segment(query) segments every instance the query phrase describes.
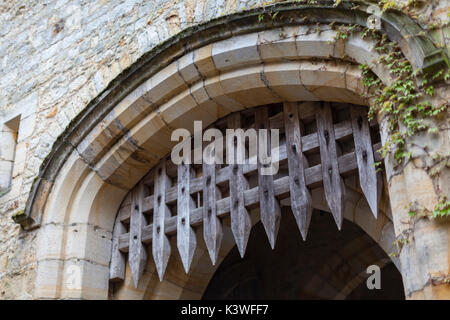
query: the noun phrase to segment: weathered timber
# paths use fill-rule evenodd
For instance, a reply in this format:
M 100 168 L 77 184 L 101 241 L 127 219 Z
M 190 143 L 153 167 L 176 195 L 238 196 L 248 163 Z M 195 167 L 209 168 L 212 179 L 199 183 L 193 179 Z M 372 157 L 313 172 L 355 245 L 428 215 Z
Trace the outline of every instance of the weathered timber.
M 171 250 L 170 244 L 168 238 L 165 233 L 165 220 L 171 217 L 170 210 L 166 204 L 166 191 L 170 186 L 171 182 L 166 173 L 166 160 L 162 159 L 155 171 L 154 196 L 154 208 L 153 235 L 155 235 L 152 241 L 152 250 L 153 256 L 160 281 L 162 281 L 169 258 L 170 258 Z
M 377 178 L 373 152 L 372 153 L 370 130 L 369 123 L 368 123 L 366 110 L 361 107 L 354 106 L 350 106 L 350 112 L 353 130 L 353 134 L 355 147 L 355 152 L 357 160 L 360 184 L 362 190 L 373 213 L 376 219 L 378 211 L 378 197 Z
M 344 207 L 345 189 L 339 171 L 338 157 L 331 110 L 330 103 L 326 102 L 320 102 L 320 107 L 317 108 L 316 115 L 316 120 L 319 140 L 322 175 L 326 200 L 339 230 L 341 229 L 342 224 Z
M 240 255 L 244 257 L 251 228 L 249 211 L 258 208 L 271 248 L 275 246 L 281 215 L 279 201 L 288 198 L 302 237 L 306 239 L 313 208 L 313 201 L 309 190 L 323 186 L 327 203 L 340 230 L 342 225 L 345 193 L 345 188 L 342 177 L 359 172 L 360 184 L 375 217 L 381 195 L 382 175 L 376 173 L 374 163 L 381 158 L 378 150 L 380 143 L 372 145 L 370 129 L 374 124 L 367 121 L 365 110 L 354 106 L 338 105 L 332 111 L 329 103 L 308 102 L 308 111 L 300 116 L 300 103 L 283 103 L 283 111 L 269 117 L 268 106 L 256 109 L 253 123 L 245 127 L 258 130 L 257 152 L 247 152 L 243 135 L 234 131 L 234 136 L 227 136 L 226 147 L 210 150 L 208 159 L 204 159 L 201 174 L 196 178 L 194 166 L 183 163 L 177 166 L 165 159 L 146 176 L 120 209 L 113 235 L 113 248 L 110 274 L 111 280 L 120 280 L 124 278 L 125 259 L 124 252 L 130 252 L 133 278 L 137 286 L 147 256 L 136 258 L 143 253 L 142 244 L 152 243 L 153 254 L 160 279 L 162 279 L 170 256 L 169 236 L 177 233 L 177 244 L 185 270 L 188 274 L 197 243 L 194 227 L 203 226 L 204 240 L 213 265 L 216 265 L 223 236 L 222 217 L 230 216 L 232 230 Z M 219 128 L 242 129 L 243 113 L 235 113 L 219 122 Z M 227 152 L 227 159 L 232 162 L 221 168 L 211 161 L 217 152 Z M 141 220 L 141 229 L 136 227 L 137 215 L 131 208 L 136 208 L 142 217 L 153 212 L 154 220 L 152 224 L 145 226 L 145 220 Z M 279 147 L 272 144 L 270 128 L 285 134 Z M 154 194 L 143 198 L 143 186 L 146 182 L 148 189 L 154 189 Z M 349 119 L 333 125 L 333 115 L 340 119 L 350 113 Z M 177 217 L 171 217 L 169 207 L 177 206 Z M 229 196 L 222 199 L 221 192 L 228 184 Z M 177 176 L 177 186 L 171 187 L 170 177 Z M 314 128 L 314 117 L 317 131 L 303 136 L 304 131 L 311 132 Z M 351 152 L 353 144 L 348 144 L 352 134 L 355 148 Z M 128 221 L 130 225 L 130 232 L 125 234 Z M 136 229 L 141 231 L 137 242 Z M 197 193 L 197 205 L 192 197 Z M 251 117 L 251 109 L 244 114 Z M 316 163 L 310 167 L 309 163 Z
M 217 216 L 217 209 L 216 205 L 221 196 L 220 190 L 216 186 L 216 163 L 208 164 L 204 161 L 202 166 L 203 172 L 203 226 L 205 243 L 213 265 L 215 265 L 217 260 L 223 236 L 222 223 Z
M 130 246 L 129 253 L 129 262 L 135 287 L 137 288 L 144 269 L 145 264 L 147 260 L 147 255 L 146 250 L 142 242 L 143 229 L 145 225 L 145 219 L 142 212 L 144 193 L 144 185 L 141 181 L 136 188 L 132 190 L 131 198 L 132 203 L 131 210 L 129 239 Z
M 190 194 L 190 180 L 196 175 L 190 164 L 181 163 L 178 167 L 178 189 L 177 212 L 177 245 L 185 271 L 188 274 L 197 243 L 196 235 L 190 224 L 190 217 L 191 211 L 195 209 L 195 203 Z
M 334 129 L 336 140 L 337 140 L 351 136 L 352 132 L 352 128 L 351 121 L 344 121 L 334 125 Z M 313 133 L 308 135 L 301 137 L 302 151 L 303 153 L 311 151 L 319 147 L 317 133 Z M 230 170 L 229 166 L 218 170 L 216 174 L 216 183 L 219 184 L 228 180 Z M 201 191 L 203 187 L 203 181 L 202 177 L 191 179 L 190 190 L 191 194 Z M 166 193 L 166 203 L 173 203 L 177 200 L 178 194 L 178 187 L 171 187 Z M 130 218 L 129 210 L 130 205 L 124 205 L 119 211 L 119 220 L 126 223 Z M 153 207 L 154 200 L 152 195 L 144 199 L 144 212 L 150 211 Z M 247 174 L 257 170 L 257 164 L 249 164 L 247 163 L 243 165 L 243 175 Z M 279 157 L 279 161 L 283 161 L 287 159 L 287 154 L 286 147 L 283 143 L 278 149 Z
M 304 169 L 304 157 L 302 152 L 301 137 L 301 131 L 297 103 L 288 102 L 290 103 L 284 103 L 284 116 L 286 140 L 286 149 L 288 157 L 289 179 L 291 205 L 292 211 L 295 217 L 303 239 L 306 240 L 307 233 L 312 215 L 312 201 L 310 193 L 306 185 Z
M 119 281 L 125 279 L 125 268 L 126 264 L 125 255 L 119 249 L 119 239 L 120 235 L 125 234 L 126 230 L 125 226 L 120 221 L 116 221 L 113 232 L 112 243 L 112 252 L 110 266 L 110 281 Z
M 257 160 L 259 193 L 260 207 L 261 221 L 265 229 L 271 248 L 274 249 L 280 223 L 281 215 L 281 210 L 278 201 L 275 196 L 274 187 L 273 174 L 269 174 L 269 169 L 272 165 L 272 162 L 268 153 L 271 152 L 270 131 L 269 132 L 268 110 L 267 106 L 255 110 L 255 127 L 258 131 L 258 155 Z M 266 139 L 263 139 L 264 131 L 266 134 Z
M 345 175 L 354 173 L 357 169 L 357 162 L 355 153 L 351 152 L 338 158 L 340 174 Z M 305 179 L 308 187 L 319 186 L 322 179 L 322 165 L 320 164 L 305 169 Z M 274 181 L 274 192 L 276 196 L 289 195 L 289 177 L 285 176 Z M 244 191 L 245 206 L 248 207 L 259 204 L 259 186 Z M 218 200 L 216 204 L 218 217 L 225 217 L 230 211 L 230 201 L 228 197 Z M 192 227 L 201 226 L 203 218 L 203 207 L 199 207 L 191 212 L 190 222 Z M 177 229 L 177 217 L 172 217 L 166 220 L 166 234 L 171 235 L 175 234 Z M 129 234 L 119 236 L 119 249 L 123 252 L 128 252 L 129 240 Z M 143 242 L 148 243 L 153 240 L 153 230 L 152 225 L 147 225 L 143 231 Z M 383 159 L 378 151 L 381 147 L 381 143 L 377 143 L 372 146 L 376 161 Z
M 234 136 L 232 141 L 227 145 L 233 149 L 228 151 L 233 153 L 233 164 L 227 168 L 229 168 L 230 211 L 231 224 L 231 228 L 241 257 L 244 257 L 245 252 L 251 228 L 251 221 L 250 216 L 245 206 L 244 192 L 248 187 L 248 183 L 243 173 L 243 168 L 242 164 L 238 163 L 240 158 L 245 158 L 245 141 L 240 141 L 244 138 L 241 136 Z M 231 129 L 237 129 L 241 128 L 241 116 L 239 113 L 235 113 L 228 118 L 228 127 Z
M 382 175 L 375 170 L 374 163 L 381 158 L 378 150 L 380 143 L 372 145 L 370 127 L 377 124 L 368 121 L 365 109 L 345 104 L 334 105 L 332 110 L 330 103 L 309 102 L 305 103 L 285 102 L 281 113 L 278 105 L 271 109 L 273 115 L 269 117 L 269 106 L 232 114 L 214 124 L 222 133 L 227 127 L 226 144 L 209 144 L 201 153 L 204 157 L 202 167 L 183 163 L 177 165 L 164 158 L 159 165 L 152 169 L 124 202 L 119 211 L 113 235 L 113 247 L 110 278 L 116 281 L 124 279 L 125 261 L 124 252 L 130 252 L 133 279 L 137 287 L 146 258 L 142 245 L 152 243 L 153 255 L 160 280 L 162 280 L 170 255 L 169 236 L 177 234 L 177 245 L 184 269 L 188 274 L 197 244 L 195 228 L 202 225 L 204 239 L 212 264 L 216 265 L 223 236 L 222 219 L 229 215 L 231 228 L 240 256 L 244 257 L 252 223 L 249 212 L 257 208 L 271 247 L 275 247 L 281 216 L 280 201 L 289 200 L 292 210 L 303 239 L 306 239 L 314 205 L 322 207 L 321 203 L 313 201 L 309 190 L 322 187 L 328 206 L 339 229 L 342 225 L 346 187 L 342 177 L 359 173 L 361 188 L 375 217 L 377 212 L 382 190 Z M 248 147 L 244 139 L 252 136 L 248 129 L 256 129 L 258 138 L 256 150 L 251 150 L 252 137 Z M 221 167 L 212 161 L 217 153 L 226 153 L 228 165 Z M 142 219 L 140 228 L 136 227 L 137 216 L 144 217 L 152 214 L 154 218 L 150 226 Z M 282 132 L 280 146 L 270 137 L 278 132 Z M 143 198 L 143 184 L 155 194 Z M 176 177 L 178 185 L 171 187 L 170 177 Z M 170 208 L 177 207 L 177 216 L 171 217 Z M 222 199 L 221 191 L 230 194 Z M 126 233 L 126 226 L 130 222 L 130 232 Z M 141 231 L 137 242 L 136 230 Z M 247 123 L 254 116 L 254 123 Z M 139 211 L 137 215 L 132 207 Z M 336 119 L 341 122 L 333 124 Z

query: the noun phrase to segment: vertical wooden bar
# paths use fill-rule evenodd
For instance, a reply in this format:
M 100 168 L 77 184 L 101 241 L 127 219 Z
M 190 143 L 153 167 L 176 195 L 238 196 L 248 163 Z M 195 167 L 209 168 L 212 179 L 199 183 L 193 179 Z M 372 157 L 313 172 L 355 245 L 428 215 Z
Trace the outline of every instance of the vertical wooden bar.
M 339 173 L 336 143 L 332 118 L 331 107 L 329 102 L 321 102 L 316 112 L 316 120 L 318 132 L 318 137 L 320 149 L 321 164 L 324 188 L 326 200 L 339 230 L 341 229 L 342 223 L 344 206 L 345 188 Z
M 154 188 L 154 201 L 153 230 L 152 251 L 158 274 L 160 281 L 162 281 L 167 265 L 171 253 L 171 249 L 168 237 L 165 234 L 165 219 L 171 217 L 170 210 L 166 204 L 165 194 L 167 189 L 172 185 L 170 179 L 166 173 L 166 161 L 164 158 L 157 167 L 155 171 Z
M 131 197 L 131 213 L 130 217 L 129 262 L 135 287 L 137 288 L 147 260 L 147 255 L 146 250 L 142 243 L 142 230 L 145 225 L 145 219 L 142 212 L 144 192 L 144 185 L 142 181 L 132 190 Z
M 286 147 L 288 159 L 290 194 L 292 211 L 295 217 L 303 239 L 305 241 L 312 214 L 312 201 L 310 193 L 306 185 L 304 169 L 304 162 L 302 149 L 300 123 L 298 113 L 298 107 L 297 103 L 284 103 L 284 119 L 286 139 Z
M 125 270 L 126 262 L 124 253 L 120 252 L 119 247 L 119 236 L 126 233 L 127 231 L 124 225 L 119 221 L 117 216 L 114 227 L 112 241 L 112 253 L 110 267 L 110 280 L 113 281 L 125 280 Z
M 257 155 L 258 177 L 260 205 L 261 220 L 266 232 L 271 248 L 274 249 L 280 223 L 281 215 L 281 210 L 278 201 L 275 196 L 274 191 L 273 175 L 266 175 L 262 174 L 262 170 L 270 166 L 264 163 L 263 159 L 261 159 L 260 150 L 263 146 L 261 144 L 266 142 L 261 140 L 261 135 L 258 133 L 258 151 Z M 256 110 L 255 115 L 255 128 L 258 130 L 267 130 L 267 150 L 270 150 L 270 134 L 268 112 L 268 107 L 266 106 Z
M 221 198 L 221 194 L 216 185 L 216 163 L 208 164 L 203 161 L 202 170 L 203 168 L 203 217 L 204 239 L 213 265 L 216 264 L 223 236 L 222 222 L 220 220 L 217 216 L 216 201 Z
M 193 229 L 190 225 L 190 214 L 191 210 L 195 209 L 195 203 L 190 194 L 190 179 L 196 176 L 190 164 L 181 163 L 183 164 L 178 165 L 178 189 L 177 212 L 177 244 L 181 259 L 186 272 L 188 274 L 197 243 L 196 235 Z
M 371 141 L 370 130 L 366 110 L 361 107 L 350 106 L 350 113 L 351 117 L 354 141 L 360 182 L 360 186 L 375 217 L 377 217 L 378 207 L 378 194 L 376 170 L 375 165 Z
M 245 252 L 251 228 L 251 221 L 250 216 L 244 204 L 244 192 L 248 187 L 248 183 L 243 173 L 242 164 L 237 162 L 240 158 L 238 153 L 243 152 L 242 158 L 245 158 L 245 141 L 238 141 L 245 138 L 243 137 L 240 138 L 235 135 L 233 141 L 227 145 L 227 151 L 230 152 L 231 147 L 234 155 L 233 163 L 229 165 L 230 171 L 229 181 L 230 199 L 230 208 L 231 228 L 241 257 L 244 257 Z M 241 117 L 239 113 L 235 113 L 228 118 L 228 127 L 231 129 L 241 129 Z
M 383 174 L 381 172 L 377 172 L 376 177 L 377 175 L 377 207 L 380 202 L 383 190 Z

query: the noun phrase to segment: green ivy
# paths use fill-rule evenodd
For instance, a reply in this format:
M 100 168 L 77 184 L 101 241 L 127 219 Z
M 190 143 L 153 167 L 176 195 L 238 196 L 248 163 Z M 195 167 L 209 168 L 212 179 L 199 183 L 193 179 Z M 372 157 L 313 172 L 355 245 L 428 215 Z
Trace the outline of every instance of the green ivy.
M 340 25 L 337 30 L 336 37 L 335 35 L 335 40 L 339 40 L 340 39 L 345 40 L 353 33 L 357 31 L 361 30 L 362 27 L 359 25 Z
M 429 118 L 438 117 L 447 110 L 448 104 L 435 106 L 425 98 L 434 96 L 435 92 L 432 83 L 439 80 L 448 78 L 449 70 L 441 70 L 432 75 L 420 74 L 422 81 L 417 81 L 420 72 L 414 72 L 408 60 L 404 58 L 400 48 L 396 43 L 388 41 L 386 35 L 377 34 L 373 31 L 364 30 L 361 35 L 364 37 L 369 35 L 376 38 L 377 44 L 376 49 L 381 56 L 377 62 L 385 65 L 394 79 L 392 84 L 384 87 L 381 80 L 373 73 L 368 65 L 360 65 L 359 67 L 362 72 L 362 82 L 370 91 L 374 99 L 369 111 L 369 119 L 380 112 L 391 115 L 389 126 L 391 134 L 389 139 L 380 150 L 384 158 L 392 149 L 394 158 L 398 163 L 411 158 L 411 152 L 407 151 L 406 140 L 417 133 L 426 130 L 433 135 L 438 129 L 430 126 L 425 120 Z
M 450 202 L 445 196 L 443 197 L 442 197 L 436 206 L 433 212 L 433 216 L 434 218 L 441 217 L 449 217 L 450 215 Z

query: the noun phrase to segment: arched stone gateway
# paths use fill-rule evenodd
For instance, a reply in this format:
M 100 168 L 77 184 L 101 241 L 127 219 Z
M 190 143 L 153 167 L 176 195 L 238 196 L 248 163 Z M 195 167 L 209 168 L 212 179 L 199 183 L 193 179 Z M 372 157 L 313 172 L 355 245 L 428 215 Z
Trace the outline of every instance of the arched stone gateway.
M 249 145 L 240 152 L 247 156 L 244 164 L 230 163 L 219 165 L 202 163 L 174 165 L 170 155 L 164 158 L 130 191 L 119 209 L 114 228 L 110 274 L 110 280 L 118 284 L 118 289 L 112 291 L 115 297 L 134 297 L 144 294 L 148 297 L 180 298 L 201 297 L 205 288 L 220 262 L 236 244 L 240 255 L 244 257 L 251 226 L 261 220 L 271 248 L 274 250 L 281 220 L 293 214 L 301 235 L 305 240 L 312 214 L 313 207 L 331 212 L 339 230 L 345 218 L 360 225 L 385 251 L 386 258 L 393 250 L 392 224 L 385 212 L 387 208 L 378 209 L 382 191 L 382 176 L 376 173 L 374 162 L 380 160 L 380 155 L 377 151 L 381 146 L 376 122 L 368 123 L 366 107 L 340 103 L 314 102 L 285 103 L 247 109 L 233 113 L 209 126 L 226 134 L 226 130 L 240 128 L 245 130 L 263 128 L 280 131 L 279 146 L 270 146 L 278 168 L 276 174 L 264 176 L 262 172 L 263 164 L 258 161 L 250 163 L 255 157 L 256 150 L 251 151 L 252 138 L 251 131 L 246 131 Z M 224 141 L 223 159 L 230 159 L 229 153 L 236 156 L 239 152 L 232 142 L 231 147 Z M 154 277 L 163 280 L 160 286 L 147 282 Z M 171 293 L 166 287 L 168 282 L 179 289 Z M 229 133 L 226 141 L 232 141 L 237 132 Z M 209 273 L 198 274 L 200 268 L 209 269 Z M 280 211 L 283 206 L 290 206 L 291 210 Z M 216 196 L 207 195 L 213 187 Z M 195 149 L 188 160 L 195 159 Z M 197 278 L 193 287 L 191 277 Z M 127 285 L 130 281 L 130 273 L 133 285 Z M 258 148 L 265 142 L 258 142 Z M 211 214 L 218 217 L 211 220 Z M 190 271 L 192 261 L 194 265 Z
M 292 209 L 302 236 L 305 241 L 313 208 L 323 208 L 323 195 L 337 225 L 341 229 L 347 196 L 343 179 L 359 171 L 361 189 L 375 218 L 378 214 L 378 203 L 381 197 L 382 177 L 376 174 L 375 161 L 382 159 L 377 151 L 381 147 L 377 127 L 371 132 L 365 107 L 324 103 L 297 103 L 287 102 L 282 105 L 274 105 L 259 107 L 233 114 L 211 125 L 205 133 L 196 132 L 192 140 L 203 139 L 213 130 L 215 142 L 212 146 L 216 155 L 213 164 L 198 160 L 210 151 L 202 148 L 202 144 L 193 148 L 190 154 L 191 140 L 186 140 L 186 148 L 180 151 L 184 158 L 174 164 L 177 151 L 164 158 L 130 191 L 116 218 L 111 267 L 111 280 L 125 279 L 125 258 L 122 252 L 128 252 L 128 261 L 137 287 L 148 257 L 142 243 L 152 242 L 153 257 L 161 281 L 171 254 L 171 248 L 167 236 L 176 234 L 178 251 L 187 274 L 197 245 L 195 232 L 192 227 L 202 225 L 204 232 L 204 240 L 213 265 L 217 262 L 223 236 L 222 220 L 230 214 L 232 232 L 240 254 L 244 256 L 252 222 L 248 209 L 256 209 L 264 227 L 271 247 L 275 247 L 281 216 L 280 202 L 288 203 Z M 263 156 L 267 153 L 271 160 L 265 163 Z M 262 150 L 267 144 L 272 152 Z M 196 149 L 200 151 L 196 158 Z M 269 167 L 271 172 L 264 172 Z
M 230 115 L 247 115 L 263 104 L 267 113 L 254 118 L 265 123 L 287 123 L 282 116 L 276 117 L 276 110 L 296 109 L 300 120 L 319 122 L 311 132 L 299 130 L 301 122 L 295 122 L 293 131 L 308 162 L 287 156 L 292 149 L 285 147 L 285 157 L 297 162 L 285 172 L 283 183 L 258 179 L 258 186 L 250 184 L 245 192 L 236 185 L 237 193 L 233 196 L 233 186 L 227 185 L 231 198 L 242 199 L 237 215 L 254 214 L 253 224 L 258 221 L 258 200 L 251 197 L 258 194 L 262 183 L 268 186 L 270 213 L 277 212 L 277 203 L 288 193 L 301 195 L 302 202 L 291 202 L 302 233 L 305 237 L 311 207 L 332 212 L 339 225 L 344 217 L 357 224 L 388 253 L 394 251 L 393 242 L 404 229 L 402 220 L 407 212 L 405 205 L 412 196 L 419 200 L 435 197 L 433 188 L 415 191 L 411 180 L 416 173 L 409 171 L 398 174 L 389 159 L 385 160 L 386 173 L 383 193 L 372 177 L 359 188 L 359 180 L 374 176 L 374 167 L 359 165 L 372 157 L 380 161 L 375 150 L 388 139 L 387 118 L 380 116 L 370 129 L 365 117 L 357 118 L 354 113 L 367 112 L 359 64 L 365 63 L 386 84 L 392 83 L 392 76 L 376 62 L 379 57 L 374 43 L 355 34 L 342 42 L 328 22 L 365 24 L 368 15 L 364 7 L 353 9 L 350 3 L 338 9 L 327 3 L 319 8 L 279 6 L 281 20 L 258 23 L 259 8 L 246 15 L 235 15 L 192 30 L 155 49 L 134 65 L 97 98 L 62 136 L 41 169 L 40 177 L 34 186 L 24 214 L 17 219 L 26 228 L 39 227 L 35 298 L 85 298 L 132 297 L 173 298 L 200 297 L 214 271 L 208 259 L 220 261 L 234 245 L 235 228 L 224 227 L 222 245 L 201 242 L 203 205 L 192 209 L 186 197 L 184 218 L 191 221 L 177 230 L 176 217 L 168 217 L 166 208 L 155 210 L 158 205 L 173 205 L 178 189 L 167 186 L 167 180 L 148 183 L 144 176 L 154 168 L 160 168 L 175 142 L 171 141 L 171 132 L 178 127 L 193 132 L 195 120 L 202 120 L 204 128 Z M 416 244 L 405 244 L 399 259 L 393 259 L 401 271 L 407 297 L 448 298 L 448 223 L 419 221 L 416 231 Z M 419 35 L 408 35 L 403 31 L 420 28 L 403 16 L 386 14 L 382 18 L 384 30 L 389 38 L 403 43 L 404 54 L 415 68 L 433 69 L 442 63 L 441 52 Z M 197 246 L 191 262 L 192 246 L 182 247 L 183 259 L 176 257 L 168 260 L 168 247 L 176 256 L 177 239 L 170 234 L 182 231 L 189 245 L 197 232 Z M 192 182 L 181 181 L 192 190 L 185 194 L 216 192 L 213 185 L 188 175 Z M 218 239 L 220 220 L 213 218 L 205 236 L 214 242 Z M 327 190 L 327 171 L 321 167 L 325 160 L 330 162 L 333 190 Z M 224 199 L 214 204 L 220 217 L 231 209 Z M 243 235 L 237 237 L 242 254 L 249 229 L 247 219 Z M 219 186 L 229 180 L 229 175 L 221 179 L 221 170 L 210 171 Z M 156 258 L 157 268 L 143 243 L 151 239 Z M 142 213 L 153 208 L 153 224 L 146 225 Z M 277 232 L 262 220 L 273 246 Z M 338 148 L 327 150 L 326 145 L 340 139 L 345 142 Z M 243 167 L 236 173 L 240 177 L 257 169 Z M 122 283 L 110 285 L 110 265 L 113 279 L 122 278 Z M 130 264 L 125 266 L 123 253 L 128 247 Z M 74 265 L 79 272 L 80 282 L 73 282 Z M 435 144 L 444 150 L 448 147 L 448 139 Z M 182 262 L 191 265 L 187 276 L 183 270 Z M 129 232 L 122 223 L 129 218 L 131 223 Z M 438 245 L 434 249 L 422 244 L 431 241 Z M 316 154 L 309 160 L 307 152 L 315 149 Z M 296 187 L 295 176 L 305 180 Z M 175 176 L 166 165 L 168 176 L 175 180 Z M 160 201 L 150 193 L 160 191 Z M 156 269 L 165 276 L 160 283 Z M 432 184 L 424 177 L 421 183 Z M 433 251 L 425 262 L 429 250 Z

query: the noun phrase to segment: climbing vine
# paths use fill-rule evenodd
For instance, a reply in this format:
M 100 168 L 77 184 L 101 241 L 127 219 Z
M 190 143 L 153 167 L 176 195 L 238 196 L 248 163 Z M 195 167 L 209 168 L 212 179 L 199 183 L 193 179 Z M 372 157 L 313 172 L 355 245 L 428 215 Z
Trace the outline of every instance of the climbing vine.
M 433 212 L 433 217 L 443 217 L 450 216 L 450 202 L 445 196 L 440 199 Z
M 333 21 L 330 25 L 332 29 L 336 30 L 335 41 L 346 41 L 353 33 L 359 33 L 362 38 L 369 37 L 376 42 L 376 50 L 380 57 L 375 63 L 384 65 L 392 77 L 392 84 L 384 85 L 380 79 L 372 72 L 371 66 L 364 64 L 359 66 L 362 73 L 362 82 L 368 90 L 365 96 L 371 103 L 369 111 L 369 120 L 378 114 L 388 115 L 388 122 L 389 138 L 384 143 L 380 151 L 383 158 L 392 153 L 394 165 L 403 165 L 413 157 L 412 151 L 408 146 L 408 140 L 419 133 L 424 133 L 432 135 L 437 134 L 439 130 L 431 120 L 443 118 L 448 111 L 448 102 L 436 106 L 431 101 L 435 93 L 435 84 L 450 79 L 450 71 L 448 67 L 431 73 L 426 73 L 421 70 L 414 71 L 409 61 L 404 57 L 400 47 L 397 43 L 389 40 L 386 35 L 375 29 L 365 28 L 360 25 L 336 25 Z M 417 21 L 418 17 L 414 13 L 414 8 L 420 8 L 423 4 L 421 0 L 410 0 L 405 3 L 400 3 L 394 0 L 371 1 L 377 4 L 382 11 L 393 9 L 402 11 Z M 425 168 L 430 177 L 436 177 L 444 167 L 450 167 L 450 154 L 429 154 L 425 147 L 421 147 L 433 162 Z M 424 216 L 441 217 L 450 216 L 450 202 L 445 198 L 441 198 L 431 214 L 429 213 L 416 215 L 416 210 L 409 210 L 411 217 Z M 273 20 L 278 16 L 278 11 L 260 13 L 257 21 L 262 21 L 266 14 Z M 301 4 L 316 5 L 318 0 L 295 0 Z M 334 0 L 334 6 L 339 6 L 342 0 Z M 427 26 L 430 31 L 437 26 Z M 320 33 L 320 26 L 316 29 Z
M 359 25 L 339 25 L 337 29 L 335 40 L 346 40 L 352 33 L 359 32 L 363 38 L 370 37 L 374 38 L 377 44 L 376 49 L 380 56 L 376 63 L 383 64 L 389 72 L 393 79 L 392 85 L 385 86 L 381 81 L 372 71 L 370 65 L 362 64 L 358 67 L 363 72 L 361 81 L 370 92 L 364 96 L 368 98 L 372 98 L 369 113 L 369 119 L 380 113 L 390 115 L 389 127 L 391 134 L 390 138 L 385 144 L 381 150 L 383 157 L 386 157 L 388 153 L 393 152 L 395 161 L 399 164 L 411 158 L 411 152 L 407 150 L 406 143 L 407 138 L 427 129 L 430 134 L 436 134 L 438 130 L 426 119 L 442 117 L 448 109 L 448 102 L 437 106 L 426 99 L 434 96 L 434 82 L 441 80 L 447 80 L 450 76 L 449 70 L 440 70 L 433 74 L 419 74 L 421 70 L 414 72 L 410 62 L 403 55 L 400 47 L 394 42 L 389 41 L 385 34 L 380 34 L 377 30 L 364 28 Z M 446 161 L 448 157 L 439 156 L 439 161 Z M 332 28 L 337 28 L 332 24 Z
M 440 81 L 447 81 L 450 77 L 449 67 L 430 73 L 426 73 L 421 70 L 414 71 L 410 63 L 404 56 L 398 44 L 389 40 L 385 34 L 381 34 L 377 30 L 365 28 L 359 25 L 343 25 L 335 26 L 332 22 L 331 27 L 336 30 L 335 40 L 347 40 L 352 33 L 359 32 L 363 38 L 370 37 L 376 42 L 376 49 L 380 57 L 375 63 L 382 64 L 389 72 L 393 80 L 390 85 L 384 85 L 381 81 L 372 71 L 369 65 L 363 64 L 359 66 L 362 73 L 361 81 L 368 90 L 365 96 L 371 103 L 369 111 L 369 119 L 373 118 L 376 114 L 388 115 L 388 129 L 390 133 L 389 137 L 380 150 L 383 158 L 392 153 L 395 165 L 404 164 L 412 158 L 412 153 L 407 144 L 408 139 L 422 131 L 432 135 L 438 133 L 438 128 L 429 120 L 434 119 L 438 120 L 446 115 L 448 108 L 448 102 L 436 105 L 431 102 L 431 98 L 435 95 L 435 85 Z M 434 163 L 426 168 L 429 175 L 434 178 L 445 167 L 450 167 L 450 154 L 445 155 L 437 154 L 428 154 Z M 439 217 L 450 216 L 450 202 L 443 198 L 437 204 L 432 214 L 426 214 L 426 216 Z M 410 210 L 410 215 L 414 217 L 415 211 Z M 383 8 L 389 8 L 387 1 Z
M 390 42 L 386 42 L 386 38 L 382 36 L 376 49 L 381 55 L 378 62 L 385 65 L 394 79 L 391 85 L 384 86 L 367 65 L 360 65 L 363 76 L 362 81 L 366 87 L 370 89 L 372 100 L 369 113 L 369 118 L 380 112 L 390 116 L 388 126 L 391 133 L 381 150 L 383 158 L 392 151 L 394 160 L 398 165 L 412 158 L 412 153 L 407 147 L 407 139 L 424 130 L 429 134 L 436 134 L 438 129 L 429 119 L 433 118 L 438 119 L 445 116 L 448 109 L 448 102 L 440 105 L 435 105 L 427 99 L 435 95 L 433 82 L 441 80 L 447 80 L 449 76 L 449 70 L 440 70 L 433 74 L 419 74 L 413 71 L 409 62 L 403 57 L 397 44 Z M 429 166 L 427 171 L 430 176 L 436 176 L 444 166 L 449 167 L 450 155 L 433 154 L 430 158 L 434 161 L 433 165 Z M 441 199 L 434 209 L 432 216 L 437 217 L 450 216 L 450 202 L 445 199 Z M 415 211 L 410 211 L 410 215 Z

